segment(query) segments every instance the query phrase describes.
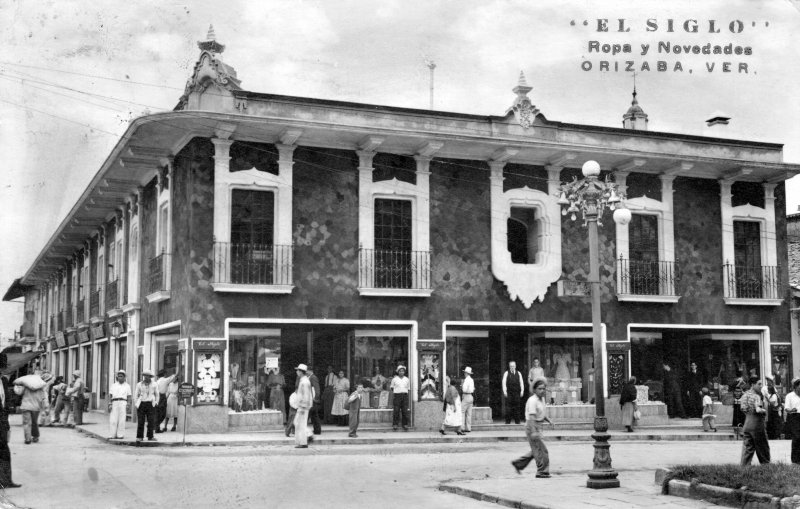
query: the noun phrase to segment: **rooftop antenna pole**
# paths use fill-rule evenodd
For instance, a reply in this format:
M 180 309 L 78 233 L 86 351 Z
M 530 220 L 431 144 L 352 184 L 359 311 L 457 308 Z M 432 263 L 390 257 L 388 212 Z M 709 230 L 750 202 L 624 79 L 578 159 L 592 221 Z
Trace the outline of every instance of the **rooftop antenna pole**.
M 434 69 L 436 68 L 436 64 L 432 61 L 428 61 L 427 65 L 430 70 L 430 109 L 433 110 L 434 108 Z

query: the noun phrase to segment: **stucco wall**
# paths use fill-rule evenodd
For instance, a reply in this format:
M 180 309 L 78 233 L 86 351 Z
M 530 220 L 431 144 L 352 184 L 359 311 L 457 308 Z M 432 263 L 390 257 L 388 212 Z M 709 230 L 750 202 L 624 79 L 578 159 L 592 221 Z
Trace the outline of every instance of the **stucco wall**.
M 358 160 L 354 152 L 300 147 L 295 152 L 293 192 L 294 290 L 291 295 L 223 294 L 214 292 L 210 285 L 213 269 L 213 147 L 207 140 L 195 139 L 175 158 L 173 229 L 173 297 L 165 304 L 144 307 L 145 324 L 181 318 L 187 323 L 186 335 L 221 337 L 225 317 L 242 317 L 377 320 L 418 320 L 420 338 L 440 338 L 443 320 L 590 322 L 590 307 L 588 298 L 558 298 L 552 284 L 544 301 L 526 310 L 518 301 L 510 302 L 503 284 L 493 278 L 490 266 L 490 212 L 489 173 L 486 163 L 436 159 L 431 164 L 430 203 L 430 228 L 434 294 L 429 298 L 389 298 L 358 296 Z M 788 307 L 730 307 L 723 303 L 719 187 L 716 181 L 679 177 L 675 180 L 675 249 L 681 276 L 675 288 L 682 297 L 678 304 L 649 304 L 619 303 L 615 298 L 614 225 L 609 212 L 600 231 L 600 243 L 603 320 L 609 325 L 609 339 L 624 339 L 628 322 L 740 325 L 770 325 L 773 340 L 789 337 Z M 588 275 L 588 238 L 581 221 L 572 222 L 565 216 L 562 220 L 563 277 L 581 279 Z M 155 225 L 153 217 L 154 190 L 147 188 L 142 229 L 147 260 L 153 255 Z M 786 277 L 786 249 L 784 245 L 784 187 L 776 188 L 779 259 Z M 565 181 L 579 170 L 565 170 L 561 176 Z

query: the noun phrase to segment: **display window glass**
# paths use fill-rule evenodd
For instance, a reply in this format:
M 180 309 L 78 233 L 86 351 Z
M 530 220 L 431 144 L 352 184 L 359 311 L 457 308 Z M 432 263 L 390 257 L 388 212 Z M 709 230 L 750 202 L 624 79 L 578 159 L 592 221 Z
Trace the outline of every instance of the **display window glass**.
M 451 378 L 451 383 L 460 388 L 464 377 L 463 370 L 469 365 L 473 373 L 472 377 L 475 385 L 474 406 L 490 406 L 490 366 L 489 341 L 485 338 L 478 338 L 448 337 L 446 343 L 446 356 L 447 376 Z
M 396 368 L 401 365 L 406 366 L 406 376 L 412 376 L 408 371 L 408 336 L 362 336 L 357 334 L 352 340 L 352 344 L 350 364 L 350 390 L 354 389 L 357 383 L 363 383 L 366 391 L 369 395 L 369 403 L 362 397 L 362 408 L 391 408 L 391 402 L 389 390 L 391 381 L 395 374 Z
M 285 378 L 280 369 L 281 349 L 280 336 L 255 330 L 251 333 L 232 335 L 229 344 L 229 389 L 228 406 L 235 412 L 245 412 L 261 410 L 270 408 L 283 411 L 278 398 L 272 396 L 272 391 L 282 391 L 286 383 Z
M 631 374 L 637 378 L 638 385 L 647 387 L 647 398 L 651 401 L 661 401 L 667 404 L 670 415 L 686 415 L 690 417 L 700 417 L 700 398 L 689 397 L 705 387 L 709 388 L 712 399 L 726 405 L 732 405 L 734 401 L 733 389 L 745 382 L 751 376 L 762 376 L 759 341 L 755 339 L 716 339 L 713 334 L 694 335 L 673 331 L 664 331 L 661 337 L 631 337 Z
M 547 398 L 551 404 L 562 404 L 589 403 L 594 398 L 594 364 L 592 342 L 591 338 L 537 338 L 532 341 L 529 351 L 529 370 L 524 374 L 529 379 L 546 378 L 548 387 Z

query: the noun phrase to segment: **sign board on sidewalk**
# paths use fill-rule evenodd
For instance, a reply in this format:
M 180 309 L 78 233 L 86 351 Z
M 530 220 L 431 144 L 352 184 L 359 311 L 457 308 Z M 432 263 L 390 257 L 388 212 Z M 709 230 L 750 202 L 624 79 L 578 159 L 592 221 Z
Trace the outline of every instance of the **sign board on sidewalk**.
M 195 395 L 195 388 L 193 384 L 186 382 L 181 383 L 178 389 L 178 397 L 185 405 L 185 401 L 189 399 Z

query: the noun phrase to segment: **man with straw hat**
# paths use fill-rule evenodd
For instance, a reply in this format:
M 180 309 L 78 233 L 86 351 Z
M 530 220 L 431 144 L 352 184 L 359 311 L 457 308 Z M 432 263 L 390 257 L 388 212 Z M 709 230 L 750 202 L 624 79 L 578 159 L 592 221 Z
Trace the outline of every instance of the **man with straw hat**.
M 409 409 L 409 397 L 410 383 L 409 379 L 405 376 L 406 370 L 405 366 L 399 365 L 396 370 L 397 374 L 393 377 L 390 387 L 393 392 L 393 430 L 397 430 L 399 425 L 402 425 L 403 430 L 407 431 L 410 424 Z
M 462 394 L 461 405 L 464 416 L 463 421 L 463 432 L 467 433 L 471 432 L 471 425 L 475 386 L 472 377 L 473 373 L 471 367 L 468 366 L 463 370 L 464 374 L 464 379 L 462 383 Z
M 313 404 L 313 397 L 311 384 L 306 374 L 308 370 L 307 366 L 301 363 L 295 369 L 299 381 L 295 392 L 297 409 L 294 419 L 295 439 L 295 448 L 307 448 L 308 441 L 313 441 L 313 435 L 309 436 L 307 423 L 310 410 Z

